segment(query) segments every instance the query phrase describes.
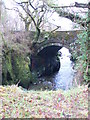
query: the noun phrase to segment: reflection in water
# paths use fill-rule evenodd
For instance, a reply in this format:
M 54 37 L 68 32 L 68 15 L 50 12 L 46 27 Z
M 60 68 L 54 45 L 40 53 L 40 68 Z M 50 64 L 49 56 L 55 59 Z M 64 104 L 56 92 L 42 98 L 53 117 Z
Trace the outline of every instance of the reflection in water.
M 54 89 L 58 90 L 56 89 L 62 89 L 66 90 L 70 88 L 72 85 L 73 80 L 74 76 L 74 71 L 72 67 L 73 67 L 73 62 L 71 61 L 70 60 L 71 53 L 70 55 L 69 50 L 63 47 L 59 52 L 63 53 L 62 54 L 61 58 L 60 56 L 61 67 L 57 74 L 53 77 L 53 79 L 55 86 L 54 84 Z

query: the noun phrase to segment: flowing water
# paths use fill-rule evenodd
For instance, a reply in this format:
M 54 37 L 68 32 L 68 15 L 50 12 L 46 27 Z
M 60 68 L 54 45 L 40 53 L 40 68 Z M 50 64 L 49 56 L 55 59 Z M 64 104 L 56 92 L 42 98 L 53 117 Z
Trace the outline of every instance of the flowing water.
M 74 77 L 74 71 L 73 67 L 74 63 L 70 60 L 71 53 L 70 55 L 69 50 L 63 47 L 60 51 L 61 51 L 62 55 L 60 58 L 61 66 L 61 67 L 58 72 L 54 77 L 53 79 L 55 84 L 54 88 L 57 89 L 62 89 L 66 90 L 70 88 L 71 86 L 72 88 L 72 85 Z
M 71 53 L 70 55 L 69 50 L 63 47 L 59 52 L 61 52 L 61 57 L 59 57 L 60 59 L 61 66 L 58 72 L 51 76 L 47 77 L 40 78 L 37 84 L 31 85 L 29 89 L 40 90 L 44 90 L 46 89 L 51 90 L 55 90 L 60 89 L 67 90 L 72 87 L 73 83 L 73 81 L 75 73 L 73 67 L 74 63 L 70 60 Z

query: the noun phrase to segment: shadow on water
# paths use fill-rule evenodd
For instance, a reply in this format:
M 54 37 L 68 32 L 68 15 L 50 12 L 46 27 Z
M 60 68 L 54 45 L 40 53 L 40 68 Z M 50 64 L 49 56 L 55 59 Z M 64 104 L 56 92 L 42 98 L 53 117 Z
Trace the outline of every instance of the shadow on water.
M 71 53 L 70 55 L 69 50 L 63 47 L 61 50 L 58 51 L 61 52 L 61 57 L 59 57 L 61 65 L 61 66 L 58 72 L 54 74 L 51 76 L 47 77 L 43 77 L 38 80 L 38 82 L 33 85 L 30 85 L 29 90 L 56 90 L 60 89 L 67 90 L 71 88 L 73 84 L 73 81 L 75 73 L 73 68 L 74 64 L 70 59 Z

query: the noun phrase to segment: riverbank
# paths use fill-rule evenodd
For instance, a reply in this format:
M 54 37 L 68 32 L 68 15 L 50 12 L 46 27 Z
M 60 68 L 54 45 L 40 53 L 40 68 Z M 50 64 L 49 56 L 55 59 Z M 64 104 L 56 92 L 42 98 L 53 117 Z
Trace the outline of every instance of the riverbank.
M 0 98 L 1 102 L 0 107 L 0 118 L 87 118 L 88 116 L 88 87 L 86 86 L 79 86 L 70 90 L 65 91 L 61 90 L 53 91 L 35 91 L 29 90 L 31 91 L 25 91 L 23 88 L 13 85 L 11 86 L 0 86 Z
M 83 85 L 88 85 L 87 81 L 86 83 L 84 77 L 84 71 L 85 73 L 83 66 L 83 61 L 81 60 L 80 60 L 76 61 L 76 63 L 74 69 L 76 71 L 75 76 L 73 82 L 73 86 L 77 86 L 80 85 L 78 86 Z

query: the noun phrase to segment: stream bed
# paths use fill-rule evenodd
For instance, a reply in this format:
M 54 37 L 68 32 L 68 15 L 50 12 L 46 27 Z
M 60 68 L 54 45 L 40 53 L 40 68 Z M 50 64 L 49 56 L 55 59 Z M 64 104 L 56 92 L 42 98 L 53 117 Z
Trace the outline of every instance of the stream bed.
M 70 55 L 69 50 L 63 47 L 61 50 L 58 51 L 61 53 L 61 56 L 59 57 L 61 65 L 61 66 L 58 72 L 52 75 L 53 76 L 39 78 L 37 81 L 37 83 L 35 83 L 31 85 L 30 84 L 29 90 L 56 90 L 61 89 L 66 90 L 70 89 L 73 85 L 73 82 L 75 74 L 75 70 L 73 68 L 74 64 L 70 59 L 71 53 Z

